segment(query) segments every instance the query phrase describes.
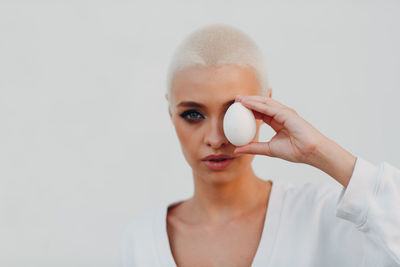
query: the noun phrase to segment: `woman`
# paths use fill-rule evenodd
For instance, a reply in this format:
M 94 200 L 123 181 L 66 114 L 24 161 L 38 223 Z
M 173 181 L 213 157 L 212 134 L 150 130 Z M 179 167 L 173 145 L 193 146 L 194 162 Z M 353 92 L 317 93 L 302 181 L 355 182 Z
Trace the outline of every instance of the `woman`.
M 169 114 L 179 139 L 184 157 L 192 169 L 194 185 L 194 195 L 189 199 L 169 203 L 139 216 L 128 226 L 123 238 L 120 266 L 320 266 L 400 266 L 400 171 L 386 162 L 376 166 L 360 157 L 356 157 L 322 134 L 305 120 L 293 109 L 272 98 L 272 90 L 268 88 L 262 54 L 252 40 L 242 32 L 228 25 L 217 24 L 201 28 L 189 35 L 176 50 L 169 71 L 168 90 L 166 94 Z M 307 164 L 322 170 L 338 182 L 337 187 L 327 183 L 313 182 L 298 186 L 281 182 L 261 179 L 255 175 L 251 163 L 255 154 L 280 158 L 288 161 Z M 239 147 L 230 144 L 224 134 L 222 124 L 224 115 L 229 105 L 237 101 L 252 110 L 257 120 L 257 133 L 252 143 Z M 277 132 L 269 142 L 258 142 L 258 129 L 265 122 Z

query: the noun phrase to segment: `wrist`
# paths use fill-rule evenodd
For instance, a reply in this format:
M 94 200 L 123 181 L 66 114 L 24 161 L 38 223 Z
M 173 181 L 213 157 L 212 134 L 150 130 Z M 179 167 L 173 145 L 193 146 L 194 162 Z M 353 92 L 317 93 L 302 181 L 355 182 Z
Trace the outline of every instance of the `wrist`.
M 326 137 L 320 141 L 316 147 L 310 158 L 310 162 L 309 164 L 321 170 L 329 175 L 346 188 L 353 172 L 356 160 L 356 157 L 336 143 L 327 137 Z

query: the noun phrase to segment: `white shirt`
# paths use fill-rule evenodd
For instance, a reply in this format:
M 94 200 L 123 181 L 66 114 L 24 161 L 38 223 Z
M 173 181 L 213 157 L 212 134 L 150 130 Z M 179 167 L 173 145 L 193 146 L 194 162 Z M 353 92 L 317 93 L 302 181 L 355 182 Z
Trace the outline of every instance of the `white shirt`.
M 400 171 L 387 162 L 383 162 L 376 166 L 358 156 L 355 167 L 347 187 L 319 181 L 296 185 L 273 180 L 267 211 L 260 242 L 251 266 L 256 267 L 266 266 L 275 267 L 360 267 L 364 266 L 377 267 L 400 266 Z M 127 227 L 122 238 L 119 262 L 119 267 L 155 267 L 159 266 L 176 267 L 171 251 L 168 239 L 166 219 L 168 207 L 181 201 L 175 201 L 150 210 L 136 217 Z

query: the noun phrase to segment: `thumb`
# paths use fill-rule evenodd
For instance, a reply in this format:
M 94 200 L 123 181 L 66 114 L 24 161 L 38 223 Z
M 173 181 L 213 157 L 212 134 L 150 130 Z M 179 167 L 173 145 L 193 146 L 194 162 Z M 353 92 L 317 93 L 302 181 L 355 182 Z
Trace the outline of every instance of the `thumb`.
M 269 144 L 269 142 L 254 142 L 241 146 L 236 147 L 235 151 L 234 149 L 234 154 L 239 154 L 237 153 L 244 154 L 257 154 L 264 155 L 272 157 L 274 157 L 271 152 Z

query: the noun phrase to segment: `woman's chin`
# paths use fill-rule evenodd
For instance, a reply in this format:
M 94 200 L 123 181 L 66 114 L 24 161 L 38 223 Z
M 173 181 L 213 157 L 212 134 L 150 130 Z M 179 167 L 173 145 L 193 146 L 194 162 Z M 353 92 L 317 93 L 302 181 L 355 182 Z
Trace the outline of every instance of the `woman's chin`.
M 210 176 L 204 177 L 204 178 L 208 184 L 212 184 L 219 185 L 228 183 L 234 180 L 235 178 L 235 176 L 229 175 L 231 176 L 225 175 L 212 175 Z
M 219 171 L 215 171 L 205 170 L 207 171 L 202 170 L 200 176 L 206 183 L 211 184 L 222 184 L 230 182 L 234 180 L 237 176 L 237 172 L 232 170 L 228 171 L 229 170 Z

